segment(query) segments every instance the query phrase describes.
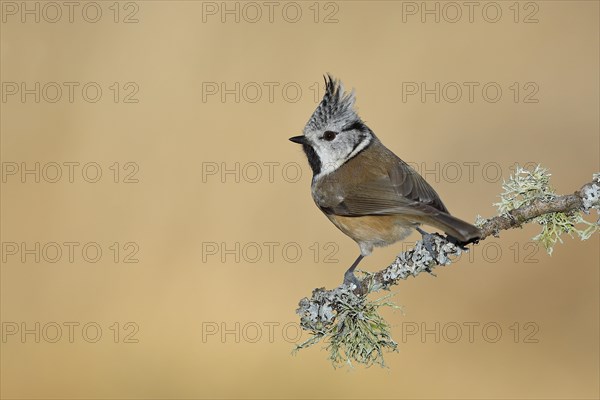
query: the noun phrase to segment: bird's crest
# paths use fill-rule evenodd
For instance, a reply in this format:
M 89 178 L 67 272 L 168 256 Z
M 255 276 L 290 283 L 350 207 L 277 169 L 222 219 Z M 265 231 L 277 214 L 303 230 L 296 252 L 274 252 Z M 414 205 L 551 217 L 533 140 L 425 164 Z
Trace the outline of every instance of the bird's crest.
M 305 129 L 316 130 L 322 128 L 328 123 L 332 121 L 346 121 L 361 120 L 354 109 L 355 98 L 354 91 L 346 93 L 343 84 L 338 80 L 334 79 L 331 75 L 327 74 L 324 78 L 325 82 L 325 93 L 320 103 L 307 124 Z

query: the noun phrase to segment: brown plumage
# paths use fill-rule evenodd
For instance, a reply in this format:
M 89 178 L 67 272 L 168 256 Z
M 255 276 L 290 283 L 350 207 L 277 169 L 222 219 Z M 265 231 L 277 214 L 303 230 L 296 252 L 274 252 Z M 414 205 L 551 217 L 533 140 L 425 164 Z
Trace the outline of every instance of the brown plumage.
M 302 136 L 290 138 L 293 142 L 301 144 L 313 171 L 312 196 L 317 205 L 339 229 L 358 243 L 361 254 L 346 272 L 344 282 L 358 283 L 352 272 L 363 257 L 370 254 L 374 247 L 386 246 L 406 238 L 412 230 L 422 224 L 429 225 L 441 230 L 458 242 L 465 243 L 476 241 L 482 235 L 478 228 L 451 215 L 433 188 L 412 168 L 384 146 L 360 118 L 354 109 L 354 93 L 345 93 L 342 84 L 329 77 L 325 77 L 326 89 L 324 97 L 306 125 Z
M 373 247 L 386 246 L 403 239 L 411 233 L 411 229 L 423 223 L 439 229 L 461 242 L 467 243 L 480 238 L 481 232 L 476 227 L 450 215 L 447 209 L 433 188 L 412 168 L 374 138 L 367 148 L 346 162 L 335 171 L 314 182 L 312 189 L 313 197 L 317 205 L 339 229 L 358 243 L 364 256 L 370 254 Z

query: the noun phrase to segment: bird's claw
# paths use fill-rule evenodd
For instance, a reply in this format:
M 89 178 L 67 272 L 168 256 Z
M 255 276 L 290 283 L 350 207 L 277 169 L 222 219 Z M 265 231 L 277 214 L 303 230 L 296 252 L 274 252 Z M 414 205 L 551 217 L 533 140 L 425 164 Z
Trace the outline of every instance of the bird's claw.
M 344 285 L 351 286 L 349 285 L 353 284 L 357 287 L 355 288 L 359 288 L 361 287 L 361 283 L 352 271 L 347 271 L 344 275 Z
M 435 258 L 437 257 L 437 251 L 435 251 L 434 246 L 434 237 L 433 239 L 434 234 L 431 234 L 417 227 L 417 231 L 422 235 L 422 241 L 424 246 L 429 253 Z

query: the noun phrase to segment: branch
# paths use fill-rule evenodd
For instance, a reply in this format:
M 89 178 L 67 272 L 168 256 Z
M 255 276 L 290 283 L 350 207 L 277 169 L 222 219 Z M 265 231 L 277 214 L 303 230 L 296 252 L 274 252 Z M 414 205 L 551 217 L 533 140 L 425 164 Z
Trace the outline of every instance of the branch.
M 569 195 L 558 196 L 549 201 L 537 199 L 530 204 L 508 212 L 508 215 L 497 216 L 490 219 L 481 227 L 483 234 L 482 240 L 491 235 L 498 236 L 499 231 L 506 230 L 518 227 L 540 216 L 547 214 L 560 212 L 567 213 L 578 210 L 588 211 L 599 200 L 594 197 L 598 189 L 598 182 L 594 181 L 585 185 L 579 190 Z
M 411 276 L 415 277 L 423 272 L 431 273 L 435 267 L 449 265 L 453 256 L 457 256 L 468 249 L 458 247 L 439 234 L 434 234 L 428 245 L 432 253 L 426 247 L 422 240 L 418 241 L 413 248 L 398 255 L 392 264 L 377 273 L 368 273 L 360 282 L 359 287 L 343 285 L 331 290 L 320 288 L 313 291 L 311 298 L 302 298 L 297 311 L 301 318 L 301 327 L 311 333 L 312 338 L 298 346 L 296 350 L 307 347 L 326 337 L 329 341 L 330 358 L 334 364 L 353 360 L 369 365 L 373 363 L 383 364 L 382 348 L 396 349 L 396 344 L 389 335 L 389 328 L 376 311 L 379 305 L 390 305 L 390 303 L 367 302 L 366 295 L 395 285 Z M 547 184 L 549 176 L 544 169 L 537 168 L 534 172 L 519 169 L 514 179 L 504 185 L 505 192 L 501 195 L 503 202 L 497 204 L 500 209 L 521 200 L 522 205 L 487 220 L 480 220 L 478 224 L 483 234 L 480 241 L 492 235 L 497 237 L 501 231 L 519 227 L 534 220 L 544 225 L 544 231 L 557 220 L 561 224 L 559 228 L 553 227 L 552 234 L 558 237 L 560 233 L 575 231 L 585 240 L 599 225 L 588 223 L 581 218 L 581 212 L 588 213 L 591 208 L 598 208 L 600 203 L 600 175 L 596 174 L 593 180 L 571 195 L 556 196 Z M 583 222 L 594 227 L 587 233 L 575 229 L 574 224 Z M 363 330 L 357 329 L 357 319 L 369 322 Z M 378 321 L 374 329 L 372 321 Z M 524 178 L 518 174 L 529 174 Z M 557 239 L 550 239 L 552 245 Z
M 431 257 L 433 265 L 427 263 L 429 253 L 422 241 L 417 242 L 414 249 L 400 254 L 392 264 L 383 270 L 376 273 L 361 282 L 361 288 L 357 288 L 357 294 L 366 293 L 386 289 L 390 286 L 398 283 L 398 279 L 405 279 L 409 276 L 415 276 L 424 271 L 431 272 L 432 268 L 438 265 L 444 266 L 450 264 L 449 255 L 460 255 L 461 249 L 440 235 L 435 235 L 435 245 L 434 252 L 437 252 L 437 257 Z M 591 206 L 584 208 L 584 203 L 589 204 L 594 202 L 594 194 L 598 192 L 598 183 L 590 182 L 574 193 L 569 195 L 559 196 L 547 201 L 540 199 L 536 199 L 532 203 L 510 211 L 503 215 L 496 216 L 486 221 L 480 228 L 483 234 L 480 241 L 492 235 L 498 237 L 500 231 L 521 227 L 536 218 L 553 213 L 568 213 L 581 210 L 588 211 Z M 415 269 L 415 265 L 423 267 Z

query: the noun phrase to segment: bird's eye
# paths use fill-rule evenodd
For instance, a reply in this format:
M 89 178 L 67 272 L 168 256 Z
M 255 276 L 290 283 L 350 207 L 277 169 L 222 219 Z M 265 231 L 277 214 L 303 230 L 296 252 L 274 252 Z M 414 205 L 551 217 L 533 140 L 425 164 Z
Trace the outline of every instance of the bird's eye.
M 324 132 L 323 138 L 328 141 L 332 141 L 336 137 L 337 133 L 332 131 L 328 131 Z

